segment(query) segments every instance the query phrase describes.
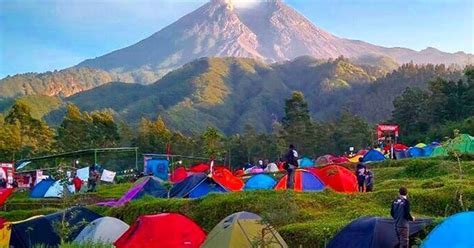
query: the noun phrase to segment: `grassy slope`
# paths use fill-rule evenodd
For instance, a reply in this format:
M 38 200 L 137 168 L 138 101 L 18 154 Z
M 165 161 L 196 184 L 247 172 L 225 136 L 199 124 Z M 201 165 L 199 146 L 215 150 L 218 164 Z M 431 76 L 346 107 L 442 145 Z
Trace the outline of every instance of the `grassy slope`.
M 91 207 L 96 211 L 106 215 L 118 217 L 129 223 L 133 222 L 139 215 L 166 212 L 180 212 L 192 218 L 208 232 L 224 217 L 238 211 L 251 211 L 259 214 L 272 223 L 291 246 L 303 245 L 303 247 L 321 247 L 335 235 L 337 231 L 354 219 L 367 215 L 388 216 L 391 201 L 397 194 L 398 187 L 404 185 L 408 187 L 414 215 L 418 217 L 424 216 L 436 218 L 434 222 L 439 222 L 444 217 L 463 210 L 458 200 L 458 185 L 463 185 L 464 209 L 474 209 L 474 161 L 463 162 L 464 179 L 460 180 L 457 174 L 457 164 L 451 161 L 432 159 L 417 159 L 415 160 L 391 161 L 372 165 L 376 182 L 375 192 L 363 194 L 342 194 L 333 192 L 329 190 L 319 193 L 298 193 L 283 191 L 266 191 L 244 192 L 221 194 L 212 194 L 204 198 L 195 200 L 181 199 L 161 199 L 147 198 L 133 202 L 123 207 L 113 208 Z M 131 184 L 99 187 L 98 195 L 104 198 L 119 197 Z M 41 211 L 45 213 L 55 209 L 48 209 L 34 210 L 29 213 L 25 210 L 16 210 L 0 214 L 12 220 L 21 219 L 37 214 Z M 25 195 L 18 195 L 9 200 L 9 206 L 21 201 L 35 201 L 24 199 Z

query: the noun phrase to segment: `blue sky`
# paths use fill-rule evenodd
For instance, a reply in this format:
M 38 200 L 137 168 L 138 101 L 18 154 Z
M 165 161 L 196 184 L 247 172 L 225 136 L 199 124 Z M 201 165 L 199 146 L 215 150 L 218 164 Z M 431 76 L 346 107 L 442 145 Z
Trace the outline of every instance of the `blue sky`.
M 18 73 L 31 72 L 41 72 L 73 66 L 85 59 L 99 56 L 111 51 L 133 44 L 145 38 L 203 4 L 207 0 L 29 0 L 0 0 L 0 78 Z M 474 9 L 473 0 L 286 0 L 285 2 L 296 9 L 320 27 L 340 37 L 362 40 L 375 44 L 391 47 L 398 46 L 420 50 L 429 46 L 450 52 L 462 51 L 474 53 Z

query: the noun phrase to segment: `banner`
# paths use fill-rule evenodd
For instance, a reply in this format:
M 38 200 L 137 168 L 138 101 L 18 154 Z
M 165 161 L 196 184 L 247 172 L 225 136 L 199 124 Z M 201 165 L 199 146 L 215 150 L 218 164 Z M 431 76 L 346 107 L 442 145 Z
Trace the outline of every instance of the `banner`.
M 43 171 L 41 170 L 36 170 L 36 180 L 34 185 L 37 185 L 42 179 L 43 181 Z
M 399 126 L 397 125 L 377 125 L 377 134 L 378 138 L 380 138 L 382 137 L 384 132 L 394 132 L 395 136 L 398 137 L 399 135 Z
M 89 177 L 89 167 L 83 167 L 85 168 L 78 169 L 76 172 L 77 177 L 78 177 L 83 181 L 87 181 Z
M 116 174 L 116 172 L 106 170 L 105 168 L 102 173 L 101 180 L 102 181 L 109 182 L 113 182 L 114 178 Z

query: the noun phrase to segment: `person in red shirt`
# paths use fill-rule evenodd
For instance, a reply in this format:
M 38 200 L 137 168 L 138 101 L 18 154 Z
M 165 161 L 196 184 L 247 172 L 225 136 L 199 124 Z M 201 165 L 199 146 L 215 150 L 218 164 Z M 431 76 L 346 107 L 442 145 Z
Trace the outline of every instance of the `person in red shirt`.
M 81 190 L 82 184 L 82 180 L 77 176 L 76 175 L 72 181 L 73 185 L 74 183 L 75 192 L 79 192 Z

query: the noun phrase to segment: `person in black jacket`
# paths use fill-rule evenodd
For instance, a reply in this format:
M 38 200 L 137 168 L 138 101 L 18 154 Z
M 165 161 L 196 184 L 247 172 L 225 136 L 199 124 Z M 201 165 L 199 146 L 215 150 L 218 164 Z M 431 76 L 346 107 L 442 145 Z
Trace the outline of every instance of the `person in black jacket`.
M 399 196 L 392 202 L 391 211 L 391 215 L 395 222 L 395 229 L 399 242 L 401 248 L 409 247 L 409 221 L 414 221 L 415 219 L 410 213 L 410 203 L 407 197 L 408 192 L 404 186 L 399 189 Z
M 289 149 L 289 150 L 285 156 L 285 162 L 284 167 L 285 165 L 285 170 L 287 170 L 288 179 L 287 180 L 287 189 L 293 189 L 294 187 L 294 173 L 298 166 L 298 154 L 293 144 L 290 144 Z
M 358 184 L 358 191 L 360 192 L 364 192 L 364 185 L 366 178 L 365 171 L 366 173 L 366 167 L 364 163 L 363 162 L 363 158 L 361 157 L 359 158 L 359 162 L 356 166 L 356 169 L 355 174 L 357 178 Z

